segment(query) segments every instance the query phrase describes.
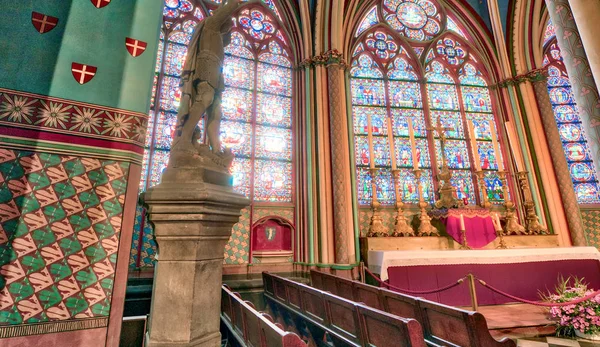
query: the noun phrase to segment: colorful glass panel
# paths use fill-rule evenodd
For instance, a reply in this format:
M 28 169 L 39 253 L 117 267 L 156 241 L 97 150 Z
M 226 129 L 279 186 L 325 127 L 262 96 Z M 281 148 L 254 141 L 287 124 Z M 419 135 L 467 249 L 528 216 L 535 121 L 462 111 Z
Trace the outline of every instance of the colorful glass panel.
M 405 80 L 416 81 L 418 80 L 418 76 L 414 70 L 414 68 L 409 64 L 405 58 L 400 57 L 395 59 L 390 65 L 389 70 L 387 75 L 390 80 Z
M 426 78 L 428 82 L 453 84 L 455 83 L 448 71 L 441 63 L 437 61 L 433 61 L 430 65 L 427 66 L 426 71 Z
M 448 17 L 447 18 L 447 29 L 452 31 L 458 34 L 464 38 L 466 38 L 465 34 L 463 32 L 458 26 L 452 18 Z
M 292 166 L 291 162 L 285 162 L 261 160 L 255 160 L 254 165 L 254 201 L 275 202 L 290 202 L 292 189 Z
M 382 78 L 383 76 L 382 72 L 379 70 L 378 66 L 368 54 L 361 54 L 358 59 L 353 61 L 352 66 L 350 73 L 352 77 L 375 78 Z
M 420 89 L 420 84 L 412 82 L 390 81 L 388 83 L 389 92 L 388 94 L 390 99 L 388 104 L 392 107 L 415 108 L 422 108 L 421 94 Z
M 287 97 L 280 96 L 261 93 L 258 93 L 257 101 L 256 120 L 257 123 L 268 124 L 289 127 L 291 126 L 291 107 L 292 99 Z
M 388 127 L 385 108 L 357 106 L 353 106 L 354 122 L 354 130 L 355 134 L 367 135 L 369 131 L 368 124 L 368 117 L 371 116 L 371 133 L 375 135 L 387 135 L 387 129 Z
M 428 83 L 427 86 L 429 101 L 432 110 L 460 110 L 459 104 L 455 86 L 451 86 L 442 84 L 436 84 Z
M 375 6 L 370 10 L 369 10 L 361 22 L 355 34 L 355 37 L 358 37 L 359 35 L 367 30 L 374 25 L 378 23 L 377 11 L 377 7 Z
M 184 65 L 187 53 L 187 46 L 179 44 L 171 43 L 167 43 L 167 52 L 165 58 L 165 63 L 163 67 L 163 70 L 165 74 L 176 76 L 180 76 Z
M 258 82 L 257 80 L 258 91 L 261 91 L 280 95 L 291 96 L 292 89 L 291 86 L 291 69 L 264 63 L 258 63 Z
M 469 159 L 470 158 L 466 142 L 461 140 L 447 140 L 444 149 L 445 149 L 444 153 L 448 167 L 451 169 L 468 169 L 471 167 Z M 440 144 L 439 140 L 435 140 L 436 154 L 437 159 L 438 157 L 438 166 L 441 167 L 442 161 L 440 150 Z
M 477 87 L 465 86 L 461 86 L 462 95 L 463 99 L 463 103 L 467 112 L 492 112 L 492 109 L 489 91 L 485 88 Z
M 156 133 L 154 137 L 154 144 L 155 148 L 167 150 L 170 149 L 171 144 L 174 133 L 177 120 L 177 115 L 173 113 L 160 112 L 159 116 L 159 120 L 156 129 Z
M 409 137 L 409 129 L 408 120 L 412 119 L 414 133 L 416 137 L 426 137 L 426 129 L 425 118 L 422 110 L 414 109 L 391 109 L 392 119 L 393 132 L 394 136 L 398 136 Z
M 437 126 L 439 118 L 440 124 L 444 128 L 444 133 L 447 138 L 456 139 L 463 139 L 465 138 L 462 118 L 460 113 L 456 112 L 438 111 L 431 111 L 431 115 L 432 123 Z M 434 135 L 436 138 L 438 137 L 437 130 Z
M 152 161 L 151 166 L 149 171 L 150 175 L 149 174 L 150 179 L 148 183 L 148 187 L 154 186 L 160 183 L 160 179 L 162 175 L 168 164 L 170 153 L 168 150 L 161 150 L 155 149 L 152 154 Z
M 355 162 L 357 166 L 369 166 L 370 162 L 370 154 L 368 138 L 367 136 L 358 136 L 358 134 L 355 138 Z
M 167 76 L 163 76 L 161 89 L 160 104 L 159 104 L 161 109 L 167 111 L 177 112 L 180 104 L 181 92 L 179 85 L 179 78 Z
M 223 77 L 225 85 L 240 88 L 252 89 L 254 84 L 254 72 L 255 64 L 252 60 L 231 56 L 225 56 L 223 71 Z
M 484 176 L 484 180 L 486 187 L 488 200 L 494 204 L 499 204 L 503 203 L 505 198 L 504 195 L 502 183 L 499 177 L 496 172 L 486 172 Z M 480 197 L 482 194 L 480 191 Z
M 233 177 L 233 190 L 249 198 L 250 196 L 250 182 L 252 163 L 250 159 L 243 158 L 239 157 L 235 157 L 233 161 L 231 166 L 230 171 Z
M 546 29 L 544 33 L 543 44 L 544 46 L 551 40 L 556 36 L 556 32 L 555 27 L 551 19 L 549 19 L 548 22 Z
M 250 122 L 252 115 L 252 91 L 230 87 L 226 87 L 222 96 L 222 104 L 223 118 L 225 119 Z
M 467 51 L 465 50 L 459 42 L 451 38 L 447 37 L 446 38 L 438 40 L 436 46 L 436 50 L 438 55 L 444 57 L 445 60 L 452 65 L 459 65 L 464 62 L 468 55 Z
M 220 131 L 220 138 L 223 146 L 230 148 L 235 155 L 247 157 L 251 156 L 253 144 L 252 143 L 252 127 L 250 123 L 227 121 L 225 120 L 221 122 Z
M 352 101 L 352 105 L 366 105 L 385 106 L 385 94 L 384 83 L 382 80 L 362 79 L 351 79 Z
M 373 136 L 373 150 L 376 167 L 388 167 L 391 165 L 390 150 L 388 139 L 388 137 Z
M 548 90 L 555 116 L 566 159 L 569 166 L 570 172 L 578 202 L 583 204 L 592 203 L 600 203 L 600 198 L 598 190 L 598 180 L 588 142 L 575 102 L 574 95 L 564 66 L 559 48 L 554 37 L 554 27 L 547 29 L 545 37 L 547 41 L 544 62 L 548 69 Z
M 384 0 L 382 8 L 383 10 L 383 16 L 390 26 L 400 34 L 410 39 L 420 41 L 426 41 L 430 40 L 441 31 L 440 18 L 440 11 L 438 5 L 428 0 Z
M 395 140 L 396 161 L 398 167 L 413 168 L 413 161 L 410 140 L 407 138 L 396 137 Z M 416 153 L 418 160 L 419 164 L 419 168 L 430 168 L 431 164 L 429 154 L 429 149 L 428 143 L 426 139 L 417 138 L 415 142 L 416 144 Z
M 451 184 L 456 188 L 457 192 L 457 198 L 461 200 L 467 197 L 469 204 L 476 204 L 474 186 L 471 171 L 465 170 L 451 170 L 452 174 L 451 180 Z
M 461 85 L 467 85 L 480 86 L 484 87 L 488 85 L 483 78 L 481 72 L 477 69 L 470 63 L 466 63 L 461 69 L 459 73 L 460 77 L 459 77 Z
M 377 188 L 377 197 L 379 202 L 384 205 L 390 205 L 395 203 L 395 192 L 392 175 L 390 169 L 382 169 L 381 171 L 380 169 L 376 178 Z
M 291 150 L 292 138 L 291 129 L 287 129 L 276 127 L 256 126 L 256 137 L 255 156 L 259 158 L 272 159 L 278 159 L 291 161 L 292 157 L 292 148 Z

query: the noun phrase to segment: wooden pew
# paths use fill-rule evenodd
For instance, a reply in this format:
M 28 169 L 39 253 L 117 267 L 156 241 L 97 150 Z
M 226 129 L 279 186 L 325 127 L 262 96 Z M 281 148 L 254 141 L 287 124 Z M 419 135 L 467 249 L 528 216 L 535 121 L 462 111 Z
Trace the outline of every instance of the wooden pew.
M 221 321 L 227 328 L 228 335 L 236 339 L 237 346 L 266 347 L 307 347 L 306 343 L 301 340 L 299 336 L 293 333 L 284 331 L 273 322 L 272 318 L 255 310 L 252 304 L 241 299 L 238 293 L 232 292 L 225 284 L 222 288 L 221 307 Z
M 353 281 L 353 296 L 355 301 L 364 303 L 375 308 L 380 308 L 384 311 L 399 317 L 415 319 L 421 324 L 426 340 L 429 345 L 472 347 L 513 347 L 517 345 L 512 340 L 505 338 L 499 341 L 495 340 L 490 334 L 484 316 L 477 312 L 463 310 L 416 297 L 365 284 L 357 281 Z M 317 271 L 311 270 L 311 283 L 346 283 L 347 279 Z M 337 290 L 338 286 L 329 285 L 329 288 Z M 338 293 L 332 290 L 333 295 Z
M 315 288 L 274 275 L 263 272 L 263 280 L 265 284 L 265 296 L 269 304 L 273 307 L 273 311 L 279 316 L 293 315 L 296 322 L 302 321 L 307 323 L 315 341 L 324 341 L 324 337 L 335 346 L 415 346 L 424 347 L 425 343 L 422 330 L 419 324 L 414 320 L 403 319 Z M 393 343 L 388 337 L 394 337 Z M 283 320 L 290 320 L 284 316 Z

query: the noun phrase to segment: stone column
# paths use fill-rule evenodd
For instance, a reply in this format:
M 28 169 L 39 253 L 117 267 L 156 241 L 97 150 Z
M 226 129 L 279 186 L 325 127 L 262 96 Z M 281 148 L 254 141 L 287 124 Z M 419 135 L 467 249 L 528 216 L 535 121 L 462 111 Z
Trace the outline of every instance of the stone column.
M 585 51 L 595 50 L 599 43 L 586 46 L 585 50 L 578 30 L 581 20 L 576 24 L 568 0 L 546 0 L 549 14 L 556 29 L 556 37 L 561 50 L 564 63 L 573 89 L 581 120 L 589 141 L 590 148 L 596 171 L 600 172 L 600 164 L 596 158 L 600 158 L 600 127 L 598 126 L 600 118 L 600 99 L 597 88 L 587 56 Z M 592 29 L 597 22 L 588 22 L 584 27 Z M 596 31 L 590 31 L 593 39 L 598 40 Z M 597 12 L 589 15 L 600 16 Z M 600 54 L 596 51 L 592 54 Z
M 595 81 L 600 81 L 600 38 L 598 35 L 598 27 L 596 26 L 600 21 L 600 1 L 596 0 L 569 0 L 570 7 L 574 17 L 581 40 L 585 49 L 591 70 L 594 77 Z
M 144 201 L 148 206 L 149 218 L 153 225 L 158 248 L 158 260 L 155 270 L 152 304 L 145 345 L 149 347 L 220 346 L 221 341 L 220 328 L 220 311 L 223 253 L 224 247 L 230 236 L 232 227 L 239 219 L 241 209 L 249 204 L 248 199 L 234 192 L 231 187 L 231 176 L 223 170 L 217 170 L 202 168 L 168 168 L 163 175 L 161 184 L 151 188 L 144 195 Z
M 344 264 L 354 263 L 354 233 L 352 213 L 352 204 L 351 185 L 354 184 L 351 180 L 349 163 L 351 159 L 350 154 L 348 128 L 347 117 L 344 105 L 345 99 L 344 78 L 343 69 L 345 65 L 341 59 L 331 60 L 327 65 L 330 130 L 332 172 L 333 194 L 335 249 L 335 263 Z
M 568 165 L 565 156 L 555 117 L 549 96 L 546 77 L 542 72 L 537 72 L 532 78 L 532 83 L 540 113 L 542 122 L 548 143 L 550 154 L 556 175 L 559 189 L 565 211 L 567 221 L 569 228 L 572 241 L 574 246 L 587 246 L 582 220 Z

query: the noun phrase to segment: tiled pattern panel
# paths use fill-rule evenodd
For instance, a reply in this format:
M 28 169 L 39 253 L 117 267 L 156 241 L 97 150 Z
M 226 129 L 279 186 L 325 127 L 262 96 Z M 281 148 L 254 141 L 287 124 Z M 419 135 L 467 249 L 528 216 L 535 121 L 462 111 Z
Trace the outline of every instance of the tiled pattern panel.
M 586 233 L 586 239 L 589 246 L 593 246 L 600 249 L 600 210 L 589 210 L 581 210 L 581 215 L 583 220 L 585 233 Z
M 142 213 L 145 209 L 138 204 L 136 212 L 134 229 L 133 234 L 132 246 L 129 264 L 130 270 L 138 269 L 151 268 L 154 266 L 157 249 L 156 243 L 153 236 L 153 229 L 149 221 L 146 213 Z M 143 226 L 143 232 L 140 232 L 142 225 L 142 218 L 144 219 Z M 142 243 L 140 249 L 140 238 Z M 138 263 L 138 257 L 139 259 L 139 266 Z
M 285 208 L 277 207 L 271 208 L 255 207 L 253 211 L 253 223 L 266 216 L 277 216 L 283 218 L 287 220 L 294 225 L 294 212 L 293 208 Z
M 125 162 L 108 161 L 86 158 L 0 149 L 0 325 L 6 325 L 109 316 L 110 306 L 129 165 Z
M 517 339 L 517 347 L 568 347 L 566 346 L 575 347 L 596 347 L 600 346 L 600 342 L 595 342 L 587 340 L 577 339 L 578 340 L 573 339 L 550 337 L 543 337 L 539 338 Z
M 241 211 L 241 215 L 238 223 L 233 226 L 232 234 L 228 242 L 225 246 L 223 264 L 241 264 L 248 263 L 249 247 L 250 214 L 249 208 L 246 208 Z

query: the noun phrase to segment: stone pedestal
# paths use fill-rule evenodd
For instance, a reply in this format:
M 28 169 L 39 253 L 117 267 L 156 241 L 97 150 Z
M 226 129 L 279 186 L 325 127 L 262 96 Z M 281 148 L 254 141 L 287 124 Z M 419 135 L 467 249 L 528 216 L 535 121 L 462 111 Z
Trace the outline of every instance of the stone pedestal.
M 232 227 L 238 221 L 241 209 L 249 205 L 249 200 L 233 191 L 225 182 L 231 182 L 231 177 L 228 173 L 217 170 L 192 168 L 168 168 L 163 177 L 163 182 L 144 193 L 144 201 L 148 206 L 149 218 L 153 225 L 158 248 L 158 261 L 156 265 L 151 309 L 146 340 L 146 347 L 220 346 L 220 307 L 223 254 L 224 247 L 230 236 Z

